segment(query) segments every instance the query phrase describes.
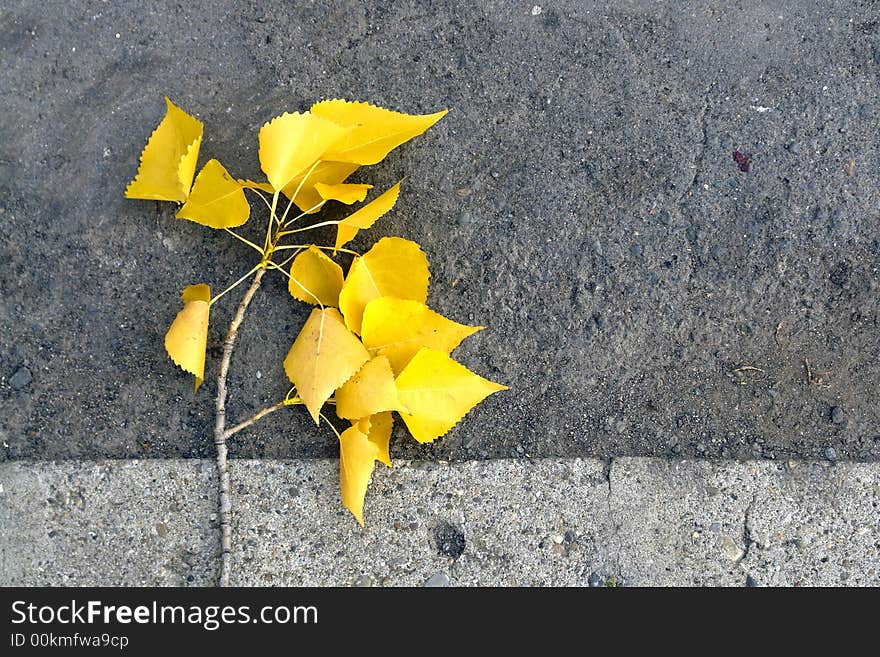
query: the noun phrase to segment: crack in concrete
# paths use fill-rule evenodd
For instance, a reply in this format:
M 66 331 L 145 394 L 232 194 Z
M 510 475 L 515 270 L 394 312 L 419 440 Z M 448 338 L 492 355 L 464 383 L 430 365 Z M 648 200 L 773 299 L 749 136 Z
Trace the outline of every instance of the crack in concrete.
M 610 457 L 603 461 L 603 472 L 607 487 L 607 492 L 606 501 L 610 526 L 614 540 L 613 553 L 614 551 L 613 571 L 612 575 L 618 579 L 622 579 L 622 573 L 620 572 L 621 556 L 621 541 L 619 531 L 619 527 L 615 518 L 612 502 L 613 497 L 612 470 L 614 463 L 614 457 Z
M 742 535 L 743 541 L 742 555 L 738 561 L 738 563 L 742 563 L 747 560 L 751 547 L 754 542 L 751 536 L 751 532 L 749 525 L 753 508 L 757 498 L 757 492 L 754 492 L 751 500 L 744 513 L 743 527 L 743 531 Z

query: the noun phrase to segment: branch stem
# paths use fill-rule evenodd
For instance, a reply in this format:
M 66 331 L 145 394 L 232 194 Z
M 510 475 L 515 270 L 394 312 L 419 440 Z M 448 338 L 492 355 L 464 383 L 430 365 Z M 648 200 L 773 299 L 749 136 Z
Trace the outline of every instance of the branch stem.
M 232 550 L 232 530 L 231 519 L 232 515 L 231 486 L 227 457 L 226 407 L 227 387 L 227 376 L 234 346 L 238 332 L 248 306 L 259 288 L 266 269 L 259 267 L 250 286 L 243 297 L 231 322 L 223 346 L 223 352 L 217 379 L 217 388 L 214 439 L 217 452 L 216 458 L 219 482 L 219 511 L 221 535 L 221 569 L 218 586 L 224 587 L 229 585 L 231 572 Z
M 290 404 L 285 399 L 273 405 L 262 409 L 249 418 L 237 424 L 231 428 L 225 431 L 225 437 L 228 438 L 238 432 L 252 425 L 262 418 Z

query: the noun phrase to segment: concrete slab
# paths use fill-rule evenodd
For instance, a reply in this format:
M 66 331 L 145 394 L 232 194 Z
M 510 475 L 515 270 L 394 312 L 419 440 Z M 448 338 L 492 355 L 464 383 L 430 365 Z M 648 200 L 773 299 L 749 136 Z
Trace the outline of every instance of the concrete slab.
M 609 470 L 603 461 L 574 459 L 502 460 L 449 464 L 401 463 L 392 470 L 378 468 L 367 502 L 367 526 L 363 530 L 337 502 L 337 463 L 328 460 L 286 461 L 234 461 L 232 470 L 235 505 L 235 583 L 245 585 L 468 586 L 551 585 L 580 586 L 615 585 L 880 585 L 880 466 L 875 464 L 735 463 L 628 458 L 616 460 Z M 210 585 L 216 576 L 217 536 L 213 466 L 210 461 L 142 461 L 0 463 L 0 585 Z
M 608 488 L 601 462 L 590 460 L 502 460 L 443 465 L 406 465 L 389 470 L 379 468 L 369 495 L 365 530 L 357 526 L 348 512 L 337 505 L 338 464 L 333 462 L 274 464 L 268 467 L 258 462 L 235 462 L 232 471 L 242 510 L 236 517 L 236 531 L 243 549 L 238 553 L 236 584 L 335 585 L 345 584 L 422 585 L 431 582 L 458 585 L 586 585 L 592 572 L 605 578 L 614 575 L 613 535 L 608 512 Z
M 210 461 L 154 461 L 56 462 L 19 462 L 0 465 L 0 584 L 33 586 L 204 585 L 213 583 L 219 536 L 216 525 L 215 469 Z

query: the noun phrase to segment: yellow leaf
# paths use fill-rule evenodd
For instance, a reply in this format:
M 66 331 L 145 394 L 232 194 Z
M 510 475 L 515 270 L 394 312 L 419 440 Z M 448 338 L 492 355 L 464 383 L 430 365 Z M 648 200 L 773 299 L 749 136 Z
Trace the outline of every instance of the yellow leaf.
M 310 315 L 284 360 L 284 369 L 290 381 L 295 385 L 297 391 L 317 425 L 321 408 L 331 394 L 356 373 L 369 358 L 369 354 L 355 335 L 346 328 L 339 311 L 333 308 L 315 308 Z
M 341 221 L 337 226 L 337 235 L 334 248 L 338 249 L 354 238 L 359 230 L 371 227 L 379 218 L 392 209 L 398 199 L 401 182 L 398 182 L 385 192 Z
M 241 184 L 231 177 L 226 169 L 215 159 L 211 159 L 204 166 L 197 176 L 189 198 L 178 212 L 176 217 L 190 220 L 202 225 L 218 229 L 237 227 L 245 224 L 250 215 L 250 207 Z
M 127 188 L 125 194 L 126 198 L 184 202 L 188 196 L 196 167 L 204 124 L 177 107 L 166 97 L 166 114 L 150 138 L 141 155 L 139 168 L 136 176 Z
M 386 355 L 395 373 L 399 374 L 421 347 L 428 347 L 449 354 L 467 337 L 484 328 L 480 326 L 472 327 L 457 323 L 431 310 L 423 303 L 386 296 L 374 299 L 368 303 L 364 311 L 362 326 L 362 342 L 373 356 Z
M 331 121 L 307 112 L 303 114 L 299 113 L 286 113 L 263 125 L 259 134 L 259 157 L 262 169 L 274 189 L 281 190 L 288 186 L 296 177 L 304 174 L 336 142 L 349 130 Z
M 343 269 L 313 244 L 308 249 L 299 253 L 294 260 L 290 268 L 289 290 L 291 295 L 297 299 L 315 305 L 338 306 L 339 300 L 339 294 L 343 284 Z
M 360 202 L 365 199 L 369 189 L 374 187 L 368 184 L 332 184 L 318 183 L 314 185 L 315 190 L 323 200 L 334 200 L 349 205 L 355 202 Z
M 397 384 L 401 401 L 409 408 L 410 412 L 400 414 L 415 439 L 423 443 L 430 442 L 446 433 L 469 411 L 487 396 L 508 388 L 485 379 L 473 373 L 441 351 L 423 347 L 413 358 L 397 378 Z
M 319 102 L 312 106 L 310 112 L 344 126 L 354 126 L 353 130 L 331 148 L 327 154 L 327 159 L 356 163 L 360 165 L 370 165 L 381 161 L 391 150 L 424 132 L 442 118 L 449 110 L 426 115 L 409 115 L 374 106 L 364 102 L 352 102 L 338 99 Z
M 321 161 L 314 169 L 304 182 L 305 172 L 295 178 L 283 189 L 283 193 L 289 198 L 299 189 L 294 202 L 301 211 L 313 213 L 320 211 L 319 205 L 324 201 L 316 189 L 317 184 L 337 185 L 343 182 L 358 168 L 357 164 L 326 161 Z
M 343 504 L 354 516 L 360 524 L 364 526 L 363 513 L 364 499 L 375 464 L 380 455 L 380 448 L 368 436 L 370 429 L 370 420 L 365 418 L 343 432 L 340 437 L 340 491 Z
M 363 418 L 380 412 L 396 410 L 401 411 L 409 410 L 400 402 L 391 365 L 385 356 L 379 356 L 366 363 L 359 372 L 338 389 L 335 394 L 337 415 L 341 418 L 353 420 Z
M 210 287 L 205 284 L 189 285 L 182 293 L 184 308 L 179 312 L 165 336 L 165 347 L 168 354 L 179 367 L 195 376 L 195 392 L 204 380 L 204 372 L 210 302 Z
M 360 334 L 364 308 L 372 299 L 383 296 L 390 296 L 422 302 L 426 302 L 429 276 L 427 259 L 417 243 L 397 237 L 381 238 L 364 256 L 354 259 L 340 294 L 339 306 L 345 318 L 346 325 L 354 332 Z
M 393 423 L 392 413 L 389 411 L 375 414 L 370 417 L 370 430 L 368 435 L 368 439 L 378 446 L 378 454 L 377 459 L 389 467 L 392 466 L 389 450 L 390 441 L 392 433 Z

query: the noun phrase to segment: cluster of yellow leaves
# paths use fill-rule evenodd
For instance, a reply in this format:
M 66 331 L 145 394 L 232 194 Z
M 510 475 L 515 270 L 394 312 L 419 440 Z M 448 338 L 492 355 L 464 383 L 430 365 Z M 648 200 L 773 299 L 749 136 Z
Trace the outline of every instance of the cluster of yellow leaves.
M 334 396 L 337 416 L 351 422 L 351 427 L 342 433 L 340 471 L 343 505 L 363 524 L 363 501 L 376 460 L 389 464 L 388 445 L 392 427 L 391 412 L 397 412 L 417 442 L 428 443 L 448 432 L 472 408 L 490 394 L 507 388 L 478 376 L 451 358 L 450 353 L 468 336 L 484 328 L 462 325 L 433 311 L 426 306 L 429 275 L 427 259 L 417 243 L 397 237 L 381 238 L 364 256 L 355 257 L 344 280 L 341 268 L 317 250 L 302 251 L 295 259 L 291 270 L 313 290 L 322 290 L 319 300 L 291 290 L 296 298 L 321 306 L 313 310 L 284 361 L 284 369 L 317 424 L 324 404 Z
M 371 185 L 343 183 L 361 166 L 374 164 L 385 158 L 391 150 L 426 131 L 448 112 L 443 111 L 427 115 L 408 115 L 368 104 L 337 99 L 318 102 L 305 113 L 286 113 L 265 124 L 259 132 L 259 159 L 266 181 L 236 179 L 215 159 L 208 160 L 193 182 L 202 136 L 203 124 L 177 107 L 166 97 L 167 113 L 144 148 L 137 175 L 124 192 L 127 198 L 184 202 L 176 217 L 218 229 L 238 227 L 247 222 L 251 211 L 243 190 L 250 188 L 270 193 L 280 191 L 303 211 L 316 212 L 324 202 L 334 200 L 349 204 L 364 200 Z M 371 226 L 370 212 L 365 215 L 355 216 L 341 233 L 345 244 L 359 229 Z M 395 202 L 384 195 L 375 200 L 379 206 Z M 396 199 L 394 188 L 387 193 Z
M 316 306 L 286 356 L 283 368 L 314 421 L 319 424 L 324 404 L 335 401 L 337 415 L 352 425 L 340 434 L 341 500 L 362 525 L 365 494 L 376 460 L 391 466 L 389 445 L 393 424 L 392 412 L 398 413 L 417 442 L 430 442 L 448 432 L 466 413 L 487 396 L 506 387 L 477 376 L 449 356 L 462 340 L 482 328 L 458 324 L 426 307 L 429 277 L 427 257 L 415 242 L 396 237 L 381 238 L 364 256 L 355 256 L 347 272 L 315 244 L 298 250 L 287 273 L 291 297 Z M 166 99 L 167 112 L 142 153 L 137 175 L 125 191 L 128 198 L 175 201 L 182 204 L 176 216 L 216 229 L 229 229 L 245 225 L 252 211 L 244 190 L 273 194 L 271 228 L 278 196 L 283 194 L 305 214 L 316 212 L 330 200 L 349 205 L 365 201 L 373 185 L 345 183 L 358 167 L 378 163 L 394 148 L 427 130 L 447 113 L 408 115 L 360 102 L 330 100 L 316 103 L 305 113 L 286 113 L 266 123 L 259 132 L 259 161 L 266 180 L 235 179 L 217 159 L 210 159 L 194 178 L 204 126 Z M 207 284 L 187 286 L 182 297 L 184 305 L 165 336 L 165 349 L 179 367 L 194 375 L 196 391 L 203 380 L 211 295 Z M 400 181 L 337 223 L 332 255 L 393 208 L 400 193 Z M 276 245 L 267 238 L 260 267 L 266 267 Z

